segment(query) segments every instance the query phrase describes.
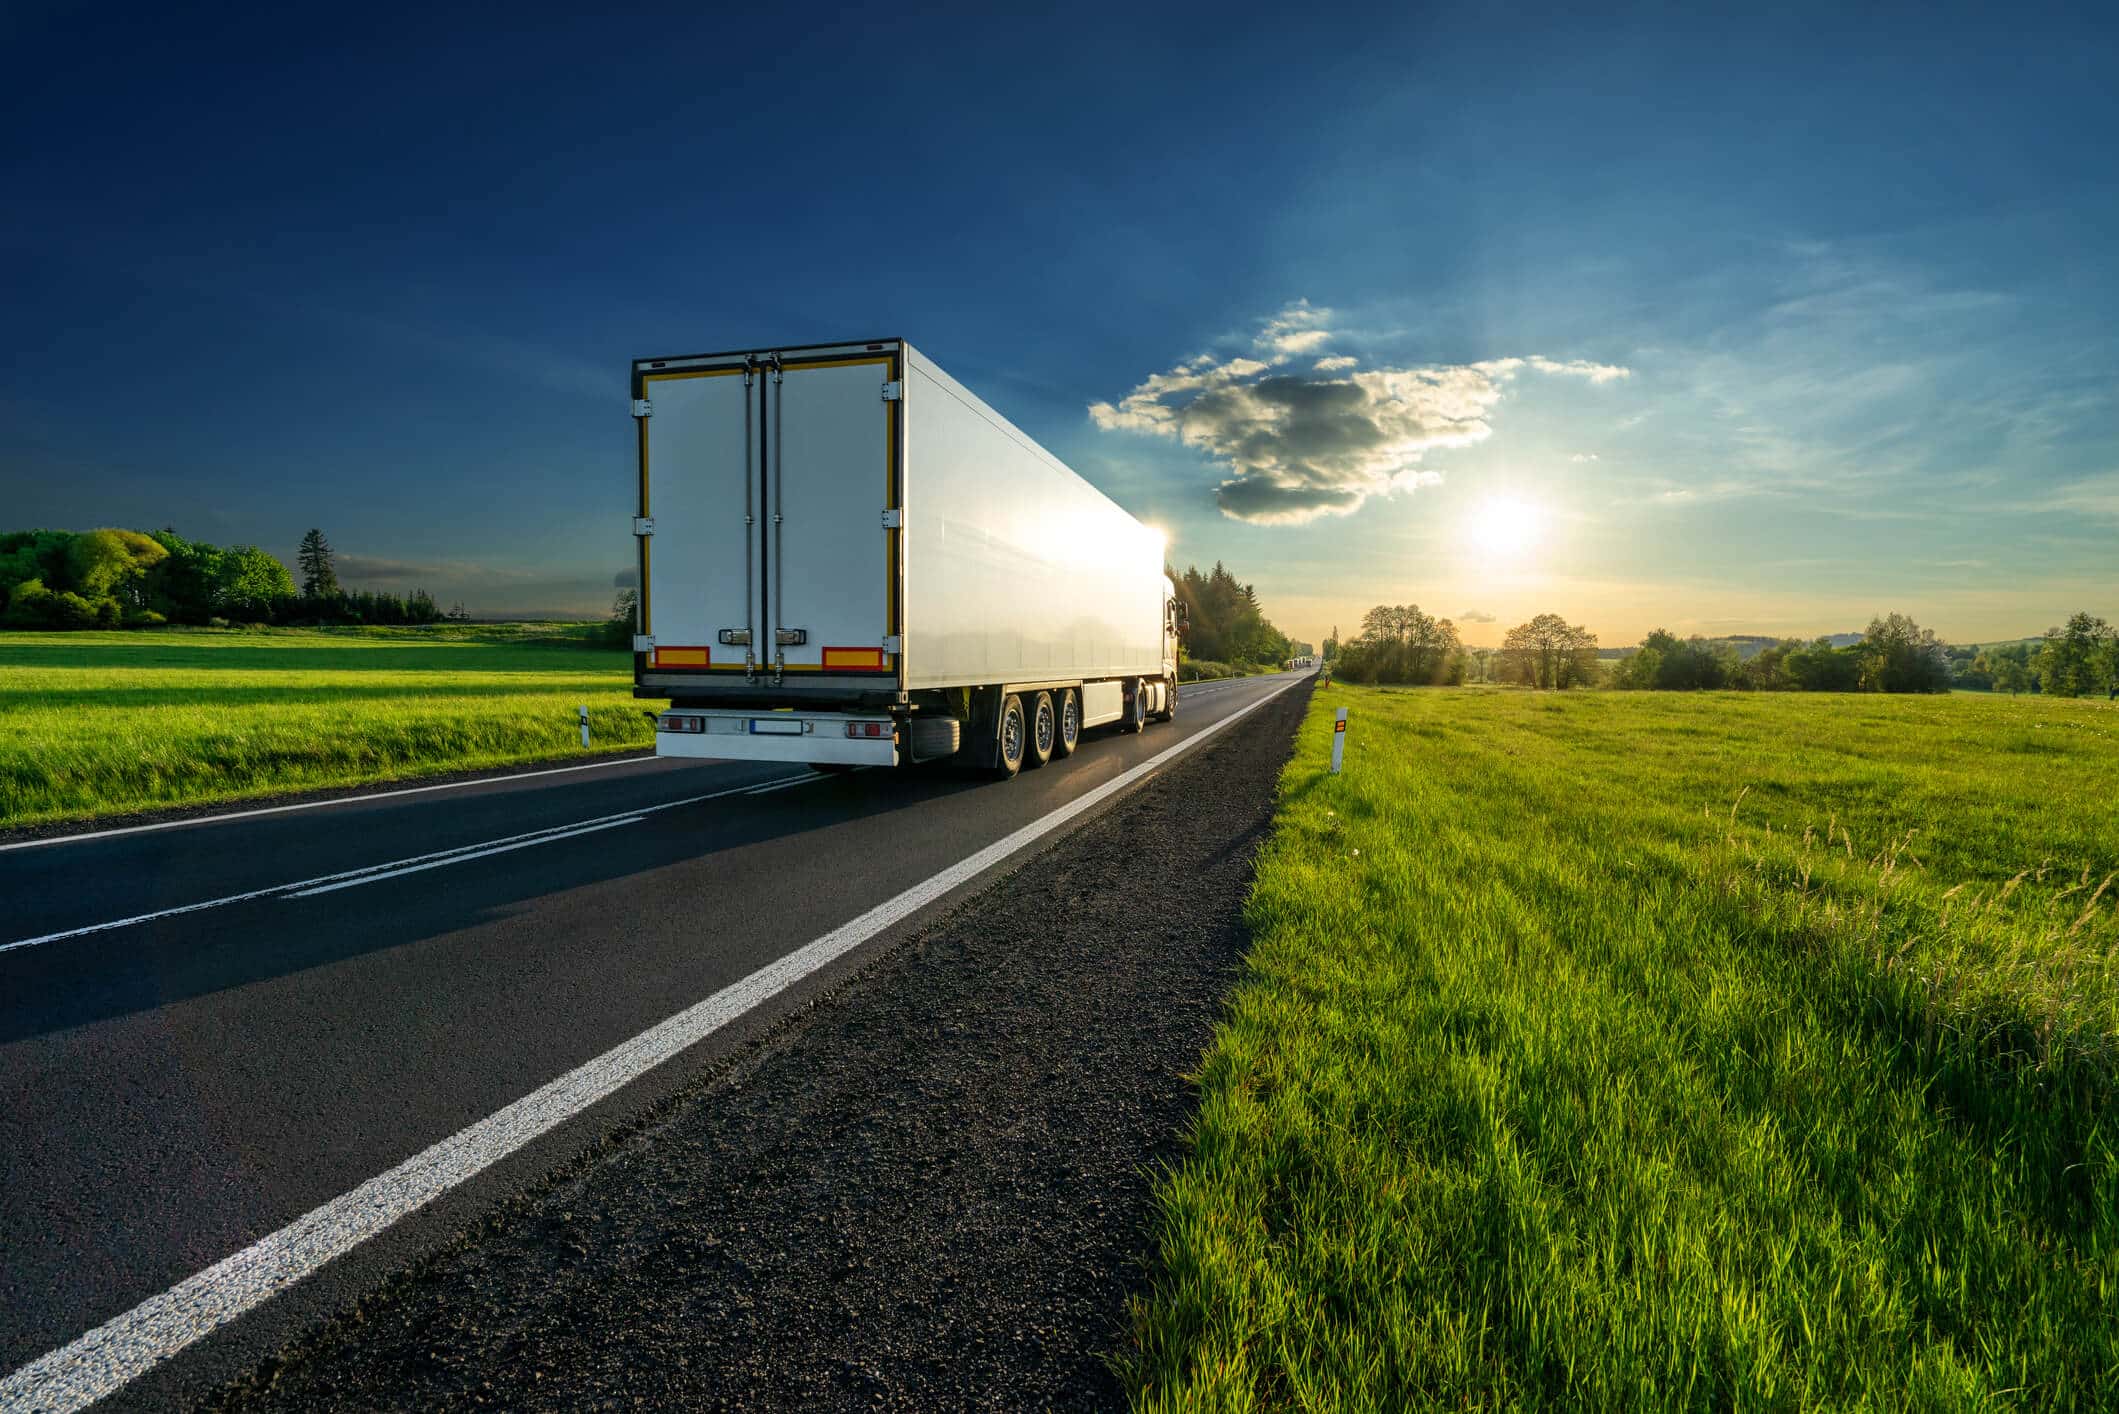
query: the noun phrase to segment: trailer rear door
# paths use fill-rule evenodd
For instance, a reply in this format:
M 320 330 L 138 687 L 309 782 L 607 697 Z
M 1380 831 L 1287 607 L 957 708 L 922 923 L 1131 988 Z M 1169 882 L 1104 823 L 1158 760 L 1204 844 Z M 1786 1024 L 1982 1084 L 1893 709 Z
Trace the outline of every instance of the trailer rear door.
M 688 678 L 809 681 L 849 678 L 866 685 L 897 680 L 899 668 L 900 460 L 902 421 L 900 345 L 886 343 L 706 356 L 636 364 L 641 470 L 643 621 L 653 644 L 641 661 L 642 679 L 676 687 Z
M 641 383 L 651 414 L 640 419 L 642 512 L 653 524 L 641 553 L 645 629 L 654 642 L 643 666 L 651 671 L 703 672 L 712 669 L 744 669 L 744 636 L 755 642 L 760 621 L 755 567 L 761 553 L 758 520 L 759 416 L 757 378 L 742 363 L 728 366 L 646 374 Z
M 855 356 L 815 357 L 786 354 L 765 384 L 767 503 L 770 507 L 761 589 L 768 614 L 760 665 L 789 673 L 896 677 L 896 611 L 899 494 L 896 462 L 899 373 L 894 353 L 864 353 Z

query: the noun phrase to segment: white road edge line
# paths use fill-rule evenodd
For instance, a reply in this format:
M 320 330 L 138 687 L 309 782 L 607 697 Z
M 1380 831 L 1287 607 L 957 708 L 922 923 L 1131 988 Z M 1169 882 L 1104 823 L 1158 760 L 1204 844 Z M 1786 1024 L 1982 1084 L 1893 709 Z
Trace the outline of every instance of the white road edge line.
M 494 847 L 541 842 L 561 831 L 577 831 L 610 823 L 629 823 L 632 818 L 751 791 L 756 785 L 747 784 L 705 794 L 561 824 L 515 836 L 477 842 L 445 850 L 281 884 L 129 917 L 0 943 L 0 953 L 126 927 L 213 908 L 268 897 L 299 894 L 302 890 L 322 892 L 316 886 L 388 872 L 411 872 L 407 866 L 423 865 L 430 861 L 453 862 L 456 856 L 474 857 L 472 851 L 496 852 Z M 786 783 L 800 782 L 808 777 L 781 778 Z
M 1284 684 L 1116 777 L 612 1049 L 243 1249 L 0 1380 L 0 1411 L 74 1411 L 109 1395 L 209 1333 L 248 1312 L 360 1244 L 938 898 L 1022 850 L 1296 686 L 1301 679 Z
M 643 818 L 638 813 L 622 818 L 541 835 L 535 838 L 454 854 L 448 857 L 367 874 L 354 878 L 301 890 L 285 896 L 296 898 L 304 898 L 364 885 L 382 880 L 441 867 L 446 867 L 470 860 L 545 844 L 551 842 L 639 822 Z
M 54 836 L 0 844 L 0 852 L 29 849 L 235 820 L 379 800 L 390 798 L 650 762 L 663 758 L 650 755 L 614 759 L 513 774 L 395 789 L 327 800 L 301 802 L 123 827 Z

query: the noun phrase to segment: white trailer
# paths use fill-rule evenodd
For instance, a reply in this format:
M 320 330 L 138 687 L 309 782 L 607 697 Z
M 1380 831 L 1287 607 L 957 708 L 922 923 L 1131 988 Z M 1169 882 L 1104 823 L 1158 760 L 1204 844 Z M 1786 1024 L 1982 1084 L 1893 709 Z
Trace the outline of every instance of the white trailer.
M 800 762 L 833 769 L 953 759 L 1006 776 L 1072 752 L 1084 731 L 1111 722 L 1130 732 L 1175 716 L 1182 609 L 1163 567 L 1164 542 L 901 339 L 636 360 L 631 377 L 639 456 L 639 615 L 634 643 L 636 696 L 670 701 L 657 718 L 658 755 Z

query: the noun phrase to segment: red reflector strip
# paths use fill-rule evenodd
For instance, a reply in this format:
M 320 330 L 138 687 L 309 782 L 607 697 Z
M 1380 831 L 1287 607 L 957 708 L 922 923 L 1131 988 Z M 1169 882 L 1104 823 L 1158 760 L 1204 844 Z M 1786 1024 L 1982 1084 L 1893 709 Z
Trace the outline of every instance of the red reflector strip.
M 885 666 L 883 650 L 878 648 L 838 647 L 826 647 L 822 648 L 822 666 L 826 669 L 879 669 Z
M 705 647 L 667 647 L 657 646 L 653 653 L 653 667 L 709 667 L 709 650 Z

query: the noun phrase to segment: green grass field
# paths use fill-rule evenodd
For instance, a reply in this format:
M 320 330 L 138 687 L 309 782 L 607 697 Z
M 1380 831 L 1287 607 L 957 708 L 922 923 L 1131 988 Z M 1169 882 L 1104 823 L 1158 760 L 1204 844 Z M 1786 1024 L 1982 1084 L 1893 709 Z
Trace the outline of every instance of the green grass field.
M 1158 1190 L 1159 1273 L 1137 1319 L 1126 1375 L 1144 1408 L 1940 1409 L 2110 1407 L 2119 1389 L 2119 707 L 2025 699 L 1364 690 L 1337 686 L 1316 695 L 1248 908 L 1255 950 L 1202 1069 L 1202 1106 L 1184 1163 Z M 1347 774 L 1326 775 L 1330 708 L 1352 708 Z
M 381 629 L 0 633 L 0 827 L 87 818 L 165 806 L 235 800 L 294 790 L 396 780 L 438 772 L 581 754 L 576 707 L 590 706 L 594 753 L 652 745 L 652 727 L 631 695 L 630 655 L 586 645 L 587 625 L 530 624 Z

